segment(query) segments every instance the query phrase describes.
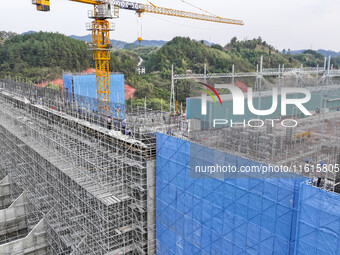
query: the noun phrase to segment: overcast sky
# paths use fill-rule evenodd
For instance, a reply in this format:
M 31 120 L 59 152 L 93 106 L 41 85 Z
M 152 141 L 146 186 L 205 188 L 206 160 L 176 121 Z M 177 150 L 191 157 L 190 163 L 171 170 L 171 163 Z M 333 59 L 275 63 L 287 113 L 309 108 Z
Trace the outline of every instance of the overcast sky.
M 240 39 L 252 38 L 260 36 L 269 43 L 279 49 L 326 49 L 340 51 L 340 35 L 339 31 L 340 17 L 340 0 L 288 0 L 284 1 L 266 0 L 187 0 L 191 3 L 219 16 L 229 18 L 241 19 L 246 23 L 243 27 L 225 24 L 218 24 L 151 14 L 144 14 L 142 19 L 143 33 L 143 39 L 154 40 L 170 40 L 175 36 L 188 36 L 193 39 L 206 40 L 224 45 L 234 36 Z M 0 30 L 11 31 L 22 33 L 30 30 L 39 31 L 50 31 L 62 33 L 68 35 L 86 35 L 85 23 L 90 21 L 87 17 L 87 10 L 91 9 L 91 6 L 63 0 L 51 0 L 51 12 L 44 13 L 36 11 L 30 0 L 5 1 L 0 0 Z M 137 16 L 133 11 L 120 10 L 120 19 L 112 20 L 116 25 L 116 31 L 111 33 L 111 38 L 130 42 L 135 41 L 137 37 Z M 153 4 L 164 7 L 169 7 L 183 10 L 199 12 L 200 11 L 185 4 L 180 0 L 150 0 Z M 147 3 L 146 0 L 140 0 L 141 3 Z

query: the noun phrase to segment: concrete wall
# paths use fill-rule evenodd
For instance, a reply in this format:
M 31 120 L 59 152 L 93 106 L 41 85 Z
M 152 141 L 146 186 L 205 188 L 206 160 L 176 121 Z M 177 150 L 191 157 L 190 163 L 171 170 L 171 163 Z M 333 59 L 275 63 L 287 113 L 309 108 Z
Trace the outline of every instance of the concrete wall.
M 15 238 L 16 233 L 27 229 L 26 218 L 25 201 L 25 197 L 23 193 L 20 197 L 15 200 L 9 208 L 1 210 L 0 213 L 0 237 L 8 235 L 10 236 L 14 236 Z M 0 254 L 2 254 L 1 251 Z
M 43 255 L 47 254 L 47 246 L 44 227 L 44 220 L 41 220 L 29 234 L 24 238 L 17 240 L 1 245 L 0 246 L 0 254 L 5 255 L 23 255 L 21 254 L 28 255 Z
M 9 179 L 7 175 L 3 180 L 0 181 L 0 209 L 4 209 L 8 207 L 11 203 L 11 193 Z

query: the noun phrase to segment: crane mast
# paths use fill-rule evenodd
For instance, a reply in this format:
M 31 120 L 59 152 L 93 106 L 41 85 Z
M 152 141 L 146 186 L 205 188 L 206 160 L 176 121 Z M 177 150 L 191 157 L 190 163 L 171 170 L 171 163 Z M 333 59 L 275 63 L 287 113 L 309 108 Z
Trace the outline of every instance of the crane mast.
M 109 70 L 110 52 L 110 31 L 114 30 L 113 24 L 108 21 L 108 19 L 119 18 L 119 9 L 131 10 L 136 12 L 139 16 L 144 13 L 150 13 L 199 20 L 211 22 L 238 25 L 243 25 L 243 21 L 234 19 L 223 18 L 215 15 L 209 15 L 190 12 L 161 7 L 156 6 L 152 4 L 151 5 L 119 0 L 69 0 L 71 1 L 93 5 L 94 9 L 89 12 L 89 18 L 95 19 L 91 23 L 87 24 L 87 29 L 91 31 L 92 35 L 92 42 L 93 58 L 95 62 L 96 76 L 97 102 L 97 107 L 98 113 L 108 116 L 111 115 L 110 96 Z M 50 11 L 50 0 L 32 0 L 32 4 L 36 5 L 38 11 Z
M 94 5 L 94 10 L 89 12 L 89 17 L 95 20 L 87 25 L 87 29 L 92 32 L 92 42 L 93 58 L 95 62 L 96 76 L 97 102 L 97 111 L 101 114 L 108 116 L 111 115 L 110 94 L 109 72 L 110 50 L 110 31 L 114 31 L 114 25 L 107 20 L 108 19 L 118 18 L 118 14 L 119 10 L 118 7 L 110 3 L 106 4 L 100 5 Z

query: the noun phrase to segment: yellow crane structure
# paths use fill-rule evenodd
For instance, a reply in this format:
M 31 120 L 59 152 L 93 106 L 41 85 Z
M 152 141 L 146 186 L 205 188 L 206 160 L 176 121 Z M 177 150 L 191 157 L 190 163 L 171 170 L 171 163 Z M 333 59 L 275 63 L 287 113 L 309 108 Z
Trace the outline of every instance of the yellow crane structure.
M 223 18 L 215 15 L 210 15 L 184 11 L 161 7 L 156 6 L 150 3 L 150 5 L 120 0 L 69 0 L 71 1 L 93 5 L 95 10 L 89 12 L 89 17 L 95 20 L 87 25 L 88 30 L 92 31 L 92 42 L 93 58 L 95 62 L 96 76 L 97 104 L 98 112 L 107 116 L 111 114 L 110 103 L 109 68 L 110 52 L 110 31 L 113 31 L 114 27 L 107 19 L 119 18 L 119 9 L 131 10 L 136 12 L 140 16 L 144 13 L 151 13 L 198 20 L 237 25 L 243 25 L 243 21 L 234 19 Z M 32 4 L 36 5 L 37 11 L 50 11 L 50 0 L 32 0 Z M 140 36 L 137 40 L 141 41 Z

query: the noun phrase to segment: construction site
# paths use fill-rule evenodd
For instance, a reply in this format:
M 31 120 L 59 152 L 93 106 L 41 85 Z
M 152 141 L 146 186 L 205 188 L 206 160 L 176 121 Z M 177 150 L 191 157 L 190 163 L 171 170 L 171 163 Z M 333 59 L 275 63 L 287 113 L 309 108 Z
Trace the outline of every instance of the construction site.
M 95 75 L 63 72 L 63 88 L 59 90 L 41 87 L 6 76 L 0 83 L 0 255 L 81 254 L 109 255 L 128 254 L 213 254 L 338 255 L 340 250 L 340 71 L 333 68 L 330 57 L 325 59 L 324 67 L 274 68 L 264 69 L 262 56 L 254 72 L 237 72 L 233 64 L 231 73 L 208 73 L 206 64 L 202 75 L 188 70 L 183 74 L 176 74 L 172 65 L 169 109 L 164 109 L 161 100 L 161 110 L 148 109 L 146 96 L 144 106 L 125 105 L 124 74 L 110 73 L 109 65 L 111 48 L 110 33 L 115 27 L 107 19 L 119 18 L 119 9 L 136 12 L 139 18 L 145 13 L 242 26 L 244 21 L 220 17 L 186 2 L 205 14 L 191 12 L 120 0 L 71 0 L 94 7 L 87 14 L 93 21 L 86 26 L 93 36 L 88 45 L 93 52 Z M 298 106 L 287 107 L 287 114 L 281 114 L 279 107 L 266 118 L 248 111 L 241 116 L 233 111 L 242 105 L 235 105 L 232 92 L 222 86 L 237 87 L 244 95 L 252 93 L 252 104 L 260 111 L 274 106 L 274 90 L 282 101 L 284 88 L 306 89 L 311 95 L 305 104 L 311 115 L 302 114 Z M 269 166 L 286 166 L 286 174 L 240 173 L 242 167 L 260 169 Z M 218 174 L 210 172 L 196 173 L 197 166 L 212 166 L 217 165 L 235 168 L 235 172 Z M 185 102 L 178 102 L 180 96 L 174 93 L 184 79 L 190 86 L 190 94 Z M 50 0 L 32 0 L 38 11 L 50 12 Z M 215 119 L 224 120 L 225 125 L 215 126 Z M 290 98 L 299 99 L 300 94 L 293 92 Z
M 260 58 L 257 72 L 249 73 L 229 73 L 213 73 L 172 75 L 172 85 L 181 86 L 179 80 L 192 80 L 192 97 L 187 99 L 186 120 L 180 120 L 177 138 L 157 133 L 156 190 L 156 224 L 157 254 L 335 254 L 339 252 L 340 193 L 339 156 L 339 71 L 332 68 L 330 59 L 325 59 L 324 67 L 285 69 L 282 65 L 275 69 L 264 69 Z M 287 116 L 282 116 L 278 110 L 269 116 L 257 116 L 248 112 L 241 116 L 233 114 L 233 100 L 230 94 L 220 94 L 221 106 L 218 102 L 218 95 L 206 99 L 207 103 L 206 116 L 201 113 L 202 108 L 201 104 L 208 93 L 198 96 L 200 84 L 209 84 L 217 89 L 223 84 L 229 84 L 240 87 L 253 89 L 253 104 L 258 109 L 269 109 L 273 103 L 271 88 L 304 88 L 311 92 L 310 100 L 306 104 L 312 116 L 304 116 L 299 109 L 292 107 L 287 110 Z M 289 172 L 241 172 L 240 169 L 264 169 L 264 166 L 283 166 Z M 217 172 L 218 166 L 229 166 L 234 172 Z M 223 119 L 225 125 L 215 126 L 214 119 Z M 235 120 L 236 125 L 230 125 L 231 119 Z M 292 99 L 300 96 L 292 93 Z M 197 171 L 197 166 L 206 171 Z
M 253 83 L 249 87 L 254 87 L 254 104 L 260 109 L 269 109 L 272 101 L 270 88 L 274 87 L 279 88 L 284 87 L 307 88 L 311 93 L 311 99 L 308 103 L 308 109 L 312 110 L 312 116 L 307 118 L 301 115 L 300 111 L 294 107 L 289 110 L 288 116 L 281 116 L 279 112 L 275 112 L 267 119 L 249 113 L 240 119 L 229 113 L 228 117 L 234 120 L 237 124 L 232 127 L 217 126 L 213 128 L 213 119 L 222 118 L 221 112 L 214 112 L 214 102 L 209 98 L 209 107 L 210 113 L 206 116 L 200 116 L 200 98 L 194 97 L 187 99 L 191 109 L 187 116 L 200 118 L 202 129 L 189 132 L 190 140 L 196 143 L 245 158 L 266 164 L 277 165 L 299 166 L 303 165 L 314 166 L 321 162 L 333 165 L 339 164 L 339 111 L 340 107 L 338 78 L 340 74 L 338 70 L 331 70 L 330 60 L 325 59 L 325 64 L 323 68 L 308 68 L 286 69 L 278 67 L 278 69 L 263 69 L 260 60 L 260 69 L 255 73 L 247 73 L 179 75 L 174 76 L 173 80 L 194 79 L 200 79 L 211 84 L 219 84 L 223 82 L 230 84 L 235 84 L 235 80 L 239 81 L 246 78 L 253 77 Z M 339 191 L 340 175 L 334 172 L 326 174 L 322 187 L 334 191 Z M 231 94 L 221 96 L 223 103 L 227 104 L 226 108 L 232 108 Z M 315 173 L 302 171 L 298 173 L 315 179 Z M 294 124 L 288 127 L 280 124 L 286 122 L 294 122 Z
M 337 165 L 340 159 L 338 118 L 340 105 L 334 105 L 338 96 L 333 92 L 339 88 L 335 83 L 338 72 L 323 69 L 313 90 L 326 94 L 331 90 L 332 98 L 324 96 L 333 108 L 325 103 L 312 117 L 302 118 L 296 115 L 291 117 L 299 121 L 299 126 L 292 128 L 286 128 L 279 125 L 258 128 L 242 126 L 204 129 L 204 120 L 187 119 L 186 115 L 141 108 L 126 108 L 125 119 L 113 118 L 112 126 L 108 125 L 107 118 L 83 106 L 90 105 L 93 99 L 71 93 L 38 87 L 7 79 L 0 83 L 1 162 L 0 217 L 1 225 L 0 254 L 192 254 L 196 251 L 211 255 L 214 246 L 221 247 L 212 239 L 215 234 L 230 245 L 228 253 L 216 250 L 217 254 L 237 254 L 237 250 L 250 251 L 257 255 L 261 249 L 246 244 L 251 240 L 255 246 L 262 243 L 263 230 L 274 239 L 264 253 L 271 252 L 278 254 L 311 254 L 303 251 L 305 243 L 302 237 L 295 236 L 300 226 L 308 218 L 303 210 L 296 193 L 301 185 L 306 189 L 313 189 L 319 202 L 312 203 L 316 210 L 326 209 L 333 228 L 338 228 L 339 218 L 339 185 L 340 177 L 338 171 L 327 171 L 321 178 L 311 171 L 292 171 L 295 176 L 291 178 L 237 178 L 191 178 L 191 163 L 198 159 L 213 163 L 215 158 L 210 156 L 217 152 L 223 153 L 223 162 L 239 164 L 314 165 L 322 161 L 329 165 Z M 226 223 L 213 220 L 222 215 L 221 220 L 242 219 L 243 223 L 230 229 L 228 233 L 232 238 L 226 239 L 226 234 L 218 232 L 216 223 L 224 227 Z M 258 209 L 263 218 L 255 218 L 250 195 L 259 197 L 253 200 L 266 208 Z M 229 210 L 226 195 L 228 190 L 233 193 L 234 209 Z M 317 239 L 325 235 L 332 235 L 317 224 L 314 231 L 318 231 Z M 243 246 L 232 240 L 240 230 L 245 242 Z M 336 251 L 339 240 L 335 229 L 333 243 L 328 249 Z M 239 202 L 248 208 L 246 215 L 236 207 Z M 256 183 L 264 189 L 257 195 L 258 189 L 249 183 Z M 219 216 L 205 208 L 209 204 L 208 209 L 222 211 Z M 260 228 L 250 236 L 250 226 Z M 295 69 L 286 76 L 294 74 L 303 81 Z M 191 210 L 196 210 L 200 218 L 192 215 Z M 265 187 L 269 182 L 272 188 L 267 192 Z M 287 245 L 289 251 L 285 248 L 280 251 L 280 245 Z M 205 231 L 211 235 L 203 240 Z M 273 204 L 269 208 L 265 200 Z M 202 195 L 209 193 L 214 197 Z M 245 201 L 238 196 L 247 197 Z M 201 191 L 205 187 L 210 191 Z
M 136 129 L 132 136 L 125 136 L 117 129 L 111 131 L 99 125 L 101 120 L 97 118 L 95 125 L 91 116 L 84 113 L 84 118 L 79 116 L 77 111 L 54 99 L 57 95 L 51 90 L 40 91 L 33 87 L 27 90 L 28 85 L 4 82 L 1 100 L 3 108 L 1 120 L 1 148 L 2 162 L 1 177 L 5 178 L 2 183 L 4 190 L 3 214 L 1 242 L 5 243 L 21 237 L 31 231 L 37 243 L 31 243 L 32 247 L 21 247 L 25 255 L 31 249 L 41 250 L 40 254 L 104 254 L 152 253 L 155 248 L 154 223 L 154 197 L 155 138 Z M 43 98 L 38 105 L 27 103 L 34 88 L 34 94 Z M 0 248 L 2 254 L 12 254 L 10 249 L 15 249 L 15 243 L 11 242 L 14 246 L 7 249 Z M 45 231 L 35 230 L 39 224 L 45 226 Z

